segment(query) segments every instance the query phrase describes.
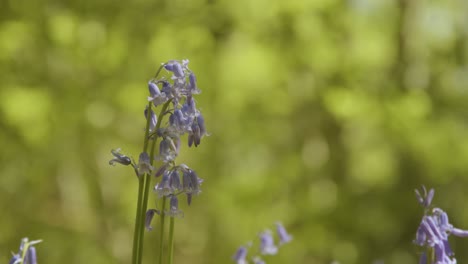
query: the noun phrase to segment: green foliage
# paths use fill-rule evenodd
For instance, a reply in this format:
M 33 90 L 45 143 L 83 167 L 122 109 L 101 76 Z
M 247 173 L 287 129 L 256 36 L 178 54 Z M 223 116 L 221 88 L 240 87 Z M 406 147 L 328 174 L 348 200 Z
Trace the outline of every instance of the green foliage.
M 139 0 L 124 2 L 84 0 L 67 4 L 50 1 L 7 0 L 0 3 L 0 206 L 4 215 L 0 218 L 0 259 L 5 262 L 21 237 L 43 238 L 38 255 L 39 263 L 129 263 L 132 249 L 132 232 L 138 184 L 131 169 L 107 166 L 111 149 L 118 147 L 137 158 L 142 142 L 147 85 L 160 63 L 172 59 L 189 59 L 203 93 L 198 99 L 211 134 L 198 148 L 196 155 L 182 152 L 181 159 L 191 165 L 204 180 L 202 193 L 191 207 L 185 207 L 185 218 L 177 221 L 175 244 L 175 263 L 228 263 L 237 248 L 263 227 L 281 219 L 295 240 L 283 248 L 278 256 L 266 258 L 267 263 L 371 263 L 377 259 L 389 263 L 416 263 L 417 255 L 412 242 L 421 214 L 412 190 L 422 184 L 436 189 L 435 203 L 446 209 L 456 227 L 468 228 L 468 210 L 454 210 L 467 206 L 468 197 L 463 187 L 468 184 L 467 33 L 465 1 L 314 0 L 164 1 Z M 150 264 L 157 254 L 157 233 L 156 228 L 145 236 L 145 262 Z M 459 261 L 468 261 L 467 242 L 460 241 L 455 247 Z

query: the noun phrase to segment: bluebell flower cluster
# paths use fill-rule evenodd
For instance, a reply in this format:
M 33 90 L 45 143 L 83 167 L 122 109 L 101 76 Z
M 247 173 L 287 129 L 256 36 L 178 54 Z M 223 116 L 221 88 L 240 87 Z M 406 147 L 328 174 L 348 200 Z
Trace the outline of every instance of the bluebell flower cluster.
M 285 244 L 290 242 L 292 240 L 292 236 L 288 234 L 286 230 L 283 225 L 279 222 L 275 223 L 276 229 L 276 234 L 278 238 L 278 243 L 276 244 L 273 236 L 273 232 L 268 229 L 262 232 L 258 236 L 259 241 L 260 239 L 259 246 L 257 252 L 251 259 L 253 264 L 266 264 L 266 262 L 262 259 L 260 255 L 274 255 L 278 253 L 280 247 Z M 236 264 L 248 264 L 249 260 L 247 259 L 248 253 L 248 249 L 252 244 L 251 242 L 246 245 L 239 247 L 235 254 L 232 258 Z
M 39 243 L 43 240 L 39 240 L 29 241 L 28 238 L 23 238 L 20 245 L 18 253 L 12 253 L 12 257 L 9 262 L 9 264 L 37 264 L 37 256 L 36 249 L 34 245 Z
M 162 213 L 172 217 L 182 217 L 183 213 L 179 208 L 178 196 L 185 195 L 189 205 L 191 204 L 193 196 L 201 192 L 200 186 L 203 181 L 196 172 L 185 164 L 176 164 L 175 160 L 179 156 L 181 145 L 181 137 L 186 134 L 188 135 L 187 143 L 189 147 L 200 145 L 202 138 L 208 135 L 205 124 L 204 118 L 200 111 L 196 106 L 196 102 L 194 96 L 201 92 L 197 85 L 195 74 L 188 67 L 188 60 L 177 61 L 176 59 L 163 64 L 164 69 L 171 75 L 170 78 L 163 77 L 159 79 L 151 79 L 148 84 L 149 94 L 148 99 L 152 104 L 156 106 L 169 103 L 173 107 L 161 114 L 168 115 L 168 122 L 157 126 L 158 118 L 152 111 L 148 114 L 146 109 L 145 116 L 150 118 L 150 129 L 152 136 L 161 137 L 158 154 L 155 159 L 164 163 L 158 169 L 143 167 L 152 171 L 155 177 L 161 177 L 161 180 L 155 185 L 153 190 L 157 194 L 159 198 L 165 197 L 169 199 L 169 208 Z M 152 219 L 146 219 L 147 230 Z M 154 208 L 148 211 L 157 212 Z
M 451 234 L 461 237 L 468 237 L 468 231 L 453 227 L 450 223 L 446 212 L 439 208 L 431 208 L 431 203 L 434 196 L 434 190 L 430 188 L 429 192 L 423 185 L 421 191 L 415 190 L 418 201 L 423 207 L 425 211 L 424 215 L 418 228 L 416 234 L 416 239 L 412 242 L 421 247 L 422 251 L 420 257 L 419 264 L 455 264 L 456 260 L 453 252 L 450 246 L 448 239 Z

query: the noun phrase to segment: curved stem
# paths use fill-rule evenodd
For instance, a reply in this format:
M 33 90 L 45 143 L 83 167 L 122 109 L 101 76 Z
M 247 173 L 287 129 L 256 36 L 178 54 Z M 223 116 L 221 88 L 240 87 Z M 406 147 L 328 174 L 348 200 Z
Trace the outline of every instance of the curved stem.
M 162 264 L 163 254 L 163 250 L 164 246 L 163 242 L 164 234 L 164 225 L 165 219 L 164 214 L 166 202 L 166 197 L 164 196 L 162 200 L 161 212 L 160 217 L 160 238 L 159 236 L 160 246 L 159 259 L 158 263 L 161 264 Z
M 167 263 L 171 264 L 173 263 L 173 259 L 174 241 L 174 232 L 175 218 L 171 216 L 170 221 L 169 239 L 169 262 Z
M 157 77 L 164 66 L 165 65 L 167 64 L 162 64 L 158 69 L 156 73 L 154 78 L 158 78 Z

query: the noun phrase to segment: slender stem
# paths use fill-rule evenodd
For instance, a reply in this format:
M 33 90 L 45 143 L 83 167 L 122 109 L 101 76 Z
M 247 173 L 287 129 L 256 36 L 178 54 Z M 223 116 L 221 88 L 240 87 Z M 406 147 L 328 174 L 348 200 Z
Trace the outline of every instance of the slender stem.
M 139 180 L 138 195 L 136 215 L 134 234 L 133 244 L 132 261 L 133 264 L 137 264 L 141 263 L 141 251 L 142 245 L 140 237 L 140 228 L 144 227 L 144 223 L 141 212 L 142 210 L 142 203 L 143 193 L 145 182 L 144 177 L 139 177 L 138 180 Z M 149 134 L 151 118 L 151 107 L 152 105 L 150 101 L 148 104 L 147 110 L 145 134 L 144 141 L 143 152 L 146 152 L 148 148 Z
M 154 78 L 158 78 L 157 77 L 164 66 L 165 65 L 167 64 L 162 64 L 158 69 L 156 73 Z
M 21 255 L 21 262 L 19 263 L 23 264 L 25 263 L 25 261 L 26 256 L 29 246 L 29 242 L 28 242 L 24 244 L 23 247 L 23 251 Z
M 166 197 L 164 196 L 162 200 L 161 212 L 160 217 L 160 235 L 159 242 L 160 240 L 160 245 L 159 264 L 162 264 L 163 254 L 163 250 L 164 246 L 163 242 L 164 232 L 164 225 L 165 219 L 164 214 L 166 202 Z
M 145 174 L 144 179 L 144 189 L 141 207 L 140 209 L 139 232 L 138 236 L 139 242 L 138 255 L 140 259 L 138 263 L 141 263 L 142 259 L 143 252 L 144 238 L 144 221 L 147 208 L 149 192 L 149 188 L 151 181 L 151 174 Z M 160 128 L 164 115 L 163 115 L 170 104 L 171 100 L 170 100 L 163 105 L 159 115 L 159 119 L 154 130 L 156 131 Z M 150 155 L 150 164 L 153 165 L 154 161 L 154 154 L 157 143 L 157 136 L 152 142 L 151 146 Z M 148 141 L 149 139 L 149 133 L 146 133 L 145 135 Z M 145 147 L 147 148 L 148 143 Z M 148 108 L 149 113 L 150 108 Z
M 175 219 L 174 217 L 170 217 L 170 222 L 169 239 L 169 260 L 168 264 L 172 264 L 173 262 L 173 258 L 174 240 L 174 231 Z
M 140 221 L 141 227 L 139 231 L 139 243 L 141 246 L 139 249 L 139 256 L 142 257 L 143 248 L 144 240 L 144 218 L 146 213 L 148 201 L 149 189 L 150 184 L 151 180 L 151 174 L 145 174 L 144 179 L 144 185 L 145 185 L 144 189 L 142 205 Z M 153 142 L 151 149 L 151 153 L 154 153 L 155 143 L 157 140 L 156 138 Z M 153 159 L 153 155 L 151 155 L 150 159 L 151 161 L 149 162 L 153 163 L 154 157 Z
M 141 209 L 141 204 L 142 200 L 144 183 L 143 179 L 139 179 L 138 197 L 137 206 L 136 219 L 135 224 L 134 235 L 133 244 L 132 263 L 135 264 L 139 263 L 139 257 L 138 253 L 139 245 L 139 232 L 141 220 L 141 213 L 140 215 Z

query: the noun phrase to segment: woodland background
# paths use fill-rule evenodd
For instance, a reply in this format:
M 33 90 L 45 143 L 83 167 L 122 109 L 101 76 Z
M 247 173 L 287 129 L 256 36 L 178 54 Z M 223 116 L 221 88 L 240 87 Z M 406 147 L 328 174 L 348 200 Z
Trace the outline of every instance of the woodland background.
M 412 190 L 422 184 L 436 188 L 434 203 L 446 210 L 455 226 L 468 229 L 468 44 L 468 2 L 461 0 L 287 0 L 219 0 L 163 1 L 135 0 L 120 2 L 107 0 L 59 1 L 0 0 L 0 225 L 0 262 L 6 263 L 22 237 L 45 240 L 37 246 L 39 263 L 129 263 L 136 203 L 137 181 L 130 168 L 109 166 L 110 150 L 119 147 L 137 157 L 142 146 L 147 83 L 161 63 L 171 59 L 189 59 L 203 93 L 197 98 L 210 134 L 197 149 L 183 148 L 180 160 L 191 165 L 204 180 L 202 194 L 195 198 L 191 207 L 184 206 L 185 218 L 177 220 L 175 262 L 196 264 L 229 263 L 238 246 L 254 238 L 258 232 L 281 220 L 294 238 L 294 242 L 283 247 L 277 256 L 266 258 L 267 263 L 330 263 L 333 259 L 345 264 L 380 262 L 400 264 L 417 263 L 417 248 L 411 244 L 422 214 Z M 146 233 L 145 263 L 151 263 L 157 254 L 157 231 Z M 459 262 L 468 262 L 468 239 L 451 240 Z M 152 194 L 149 205 L 154 205 L 156 195 Z

